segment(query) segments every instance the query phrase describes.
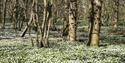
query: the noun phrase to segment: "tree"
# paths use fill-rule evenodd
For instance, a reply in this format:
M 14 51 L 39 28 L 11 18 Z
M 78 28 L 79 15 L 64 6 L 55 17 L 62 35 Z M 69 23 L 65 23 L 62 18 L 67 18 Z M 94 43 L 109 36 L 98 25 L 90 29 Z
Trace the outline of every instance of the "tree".
M 2 0 L 0 0 L 0 27 L 1 29 L 2 19 Z
M 5 27 L 6 15 L 7 4 L 7 0 L 4 0 L 3 5 L 3 17 L 2 24 L 2 28 L 5 28 L 4 25 Z
M 37 2 L 37 0 L 33 1 L 35 0 L 33 0 L 30 11 L 30 17 L 29 21 L 25 27 L 21 35 L 21 37 L 24 37 L 28 29 L 29 27 L 30 29 L 31 24 L 35 22 L 36 21 L 38 20 L 35 20 L 36 14 L 35 12 L 37 12 L 36 8 Z M 35 4 L 36 4 L 36 5 L 35 6 Z M 34 7 L 35 7 L 35 8 L 34 9 Z
M 113 23 L 113 31 L 116 32 L 118 27 L 119 15 L 119 0 L 114 0 L 114 5 L 115 3 L 114 8 L 114 15 L 113 20 L 114 18 Z
M 41 34 L 40 38 L 39 47 L 48 47 L 49 45 L 48 39 L 49 37 L 50 24 L 52 20 L 52 0 L 51 2 L 48 0 L 44 0 L 44 9 L 43 20 L 41 28 L 42 26 L 41 31 L 40 36 Z
M 77 21 L 76 23 L 77 19 L 77 0 L 70 0 L 69 9 L 69 33 L 68 31 L 69 36 L 68 34 L 69 41 L 76 41 L 76 35 L 77 25 Z
M 92 46 L 99 46 L 99 39 L 100 35 L 98 34 L 100 34 L 101 22 L 101 15 L 102 1 L 100 0 L 91 0 L 90 9 L 90 15 L 89 20 L 90 24 L 89 33 L 89 40 L 87 45 Z
M 69 9 L 69 0 L 64 0 L 64 15 L 63 20 L 64 18 L 63 24 L 63 28 L 61 30 L 63 39 L 66 40 L 63 38 L 67 37 L 68 36 L 69 26 L 69 20 L 68 15 L 69 17 L 68 13 Z M 68 38 L 66 38 L 66 39 L 67 39 Z

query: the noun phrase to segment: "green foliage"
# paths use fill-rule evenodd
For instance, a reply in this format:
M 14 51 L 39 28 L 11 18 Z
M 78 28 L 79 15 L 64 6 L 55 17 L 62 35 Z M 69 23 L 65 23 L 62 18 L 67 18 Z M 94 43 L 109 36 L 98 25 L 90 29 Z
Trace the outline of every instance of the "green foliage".
M 0 62 L 3 63 L 75 63 L 73 62 L 78 63 L 120 63 L 125 61 L 125 45 L 111 45 L 104 47 L 103 46 L 99 48 L 94 48 L 85 46 L 83 43 L 76 43 L 78 44 L 74 43 L 62 42 L 54 43 L 56 42 L 51 42 L 50 48 L 43 48 L 39 49 L 35 47 L 31 47 L 30 41 L 29 43 L 28 40 L 25 40 L 23 43 L 22 40 L 18 39 L 10 39 L 12 40 L 7 41 L 9 40 L 0 40 Z

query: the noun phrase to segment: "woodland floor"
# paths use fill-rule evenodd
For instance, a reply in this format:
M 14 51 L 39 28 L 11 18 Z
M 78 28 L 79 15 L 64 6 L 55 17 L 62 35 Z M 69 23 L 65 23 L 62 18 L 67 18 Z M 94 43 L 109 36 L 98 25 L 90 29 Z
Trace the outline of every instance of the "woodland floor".
M 79 40 L 78 43 L 73 43 L 66 41 L 64 41 L 60 38 L 56 38 L 59 37 L 57 34 L 60 34 L 56 31 L 52 31 L 50 36 L 49 43 L 50 43 L 49 48 L 37 48 L 36 46 L 32 47 L 31 41 L 29 35 L 27 34 L 24 38 L 16 37 L 16 35 L 15 31 L 13 31 L 10 29 L 4 30 L 0 30 L 0 63 L 125 63 L 125 38 L 124 36 L 120 34 L 114 35 L 108 34 L 110 33 L 106 30 L 108 29 L 103 29 L 103 31 L 101 33 L 101 41 L 100 46 L 99 48 L 93 47 L 89 47 L 85 45 L 87 41 L 87 34 L 86 30 L 78 30 L 81 32 L 79 32 L 78 33 L 78 37 L 77 39 Z M 36 35 L 32 34 L 30 35 L 34 36 Z M 18 32 L 16 33 L 21 33 L 22 32 Z M 17 34 L 18 37 L 20 35 L 18 34 Z M 82 32 L 80 31 L 84 31 Z M 35 40 L 34 41 L 35 43 Z

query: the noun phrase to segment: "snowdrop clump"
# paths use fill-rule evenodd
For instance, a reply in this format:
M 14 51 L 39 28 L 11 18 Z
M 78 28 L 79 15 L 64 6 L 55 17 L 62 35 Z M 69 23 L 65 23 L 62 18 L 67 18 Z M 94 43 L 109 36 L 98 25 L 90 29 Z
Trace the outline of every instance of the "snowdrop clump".
M 84 43 L 79 43 L 75 44 L 64 42 L 65 43 L 60 42 L 58 43 L 54 43 L 48 48 L 42 48 L 38 49 L 37 47 L 31 47 L 31 45 L 29 45 L 29 42 L 24 42 L 12 40 L 8 41 L 6 40 L 2 40 L 4 41 L 0 41 L 0 63 L 124 63 L 125 61 L 125 46 L 124 44 L 118 45 L 109 45 L 105 47 L 102 47 L 104 46 L 98 48 L 94 47 L 88 47 L 83 44 Z

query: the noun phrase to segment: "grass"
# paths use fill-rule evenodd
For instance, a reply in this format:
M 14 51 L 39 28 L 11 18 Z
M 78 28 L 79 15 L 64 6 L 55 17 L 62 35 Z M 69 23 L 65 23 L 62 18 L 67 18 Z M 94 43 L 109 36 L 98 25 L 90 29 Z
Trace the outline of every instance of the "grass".
M 42 48 L 32 47 L 30 42 L 29 39 L 15 38 L 17 39 L 0 40 L 0 63 L 124 63 L 125 61 L 125 46 L 124 44 L 112 45 L 114 44 L 110 45 L 109 46 L 109 42 L 107 46 L 102 46 L 98 48 L 87 47 L 84 43 L 77 43 L 61 42 L 56 43 L 54 42 L 50 42 L 50 47 L 48 48 Z M 103 42 L 102 44 L 104 44 Z

